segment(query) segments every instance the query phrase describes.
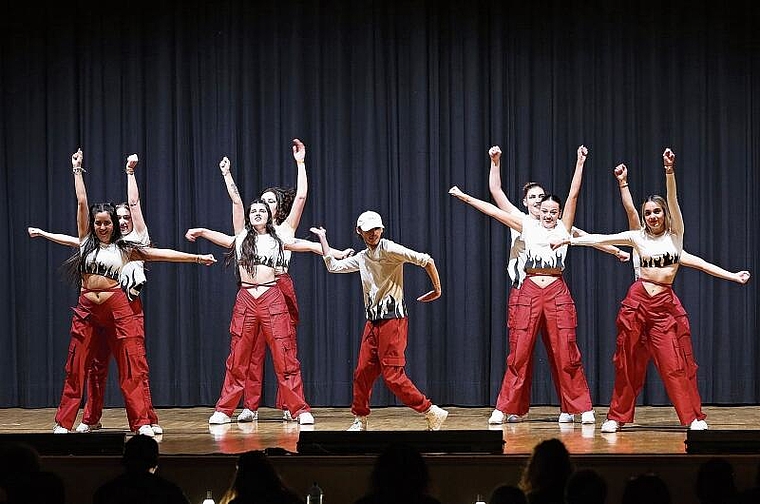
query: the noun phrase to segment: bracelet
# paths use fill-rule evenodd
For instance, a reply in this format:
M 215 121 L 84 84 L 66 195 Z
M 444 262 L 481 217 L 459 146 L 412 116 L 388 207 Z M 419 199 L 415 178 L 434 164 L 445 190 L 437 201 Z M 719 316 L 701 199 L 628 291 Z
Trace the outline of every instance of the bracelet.
M 297 165 L 305 165 L 305 160 L 299 160 L 301 161 L 296 161 Z
M 619 185 L 620 188 L 623 188 L 628 187 L 628 183 L 626 182 L 624 183 Z
M 73 167 L 72 169 L 72 173 L 75 174 L 81 174 L 87 171 L 84 168 L 80 167 Z
M 128 175 L 134 175 L 134 168 L 125 167 L 125 173 Z
M 668 174 L 673 174 L 674 172 L 674 168 L 671 164 L 671 166 L 665 166 L 665 173 Z
M 223 177 L 226 176 L 230 174 L 230 170 L 228 169 L 226 170 L 224 170 L 221 172 Z
M 201 257 L 200 255 L 196 255 L 196 260 L 195 262 L 199 264 L 201 263 Z

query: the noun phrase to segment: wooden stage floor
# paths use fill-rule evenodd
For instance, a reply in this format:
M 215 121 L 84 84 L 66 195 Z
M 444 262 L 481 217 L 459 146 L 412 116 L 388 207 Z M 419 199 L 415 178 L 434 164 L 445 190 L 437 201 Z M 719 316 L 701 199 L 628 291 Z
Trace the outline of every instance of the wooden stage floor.
M 442 430 L 501 430 L 505 441 L 504 455 L 527 455 L 538 442 L 551 438 L 561 439 L 573 455 L 652 454 L 684 454 L 685 450 L 686 428 L 679 426 L 673 407 L 638 407 L 636 414 L 636 423 L 627 425 L 617 434 L 603 434 L 599 430 L 607 408 L 596 407 L 597 425 L 557 424 L 558 407 L 533 407 L 524 423 L 489 426 L 487 422 L 491 408 L 446 407 L 450 414 Z M 209 426 L 206 420 L 213 411 L 210 407 L 166 408 L 159 410 L 160 422 L 166 432 L 159 438 L 162 455 L 211 455 L 240 453 L 244 451 L 278 447 L 295 453 L 300 430 L 344 431 L 353 419 L 348 408 L 316 408 L 312 410 L 316 420 L 315 426 L 300 427 L 297 422 L 283 422 L 277 409 L 261 408 L 258 422 Z M 46 433 L 51 431 L 55 409 L 0 409 L 0 433 Z M 757 430 L 758 406 L 708 407 L 704 409 L 711 430 Z M 369 431 L 425 430 L 423 417 L 405 407 L 374 408 L 370 417 Z M 105 409 L 103 417 L 104 432 L 128 432 L 124 408 Z

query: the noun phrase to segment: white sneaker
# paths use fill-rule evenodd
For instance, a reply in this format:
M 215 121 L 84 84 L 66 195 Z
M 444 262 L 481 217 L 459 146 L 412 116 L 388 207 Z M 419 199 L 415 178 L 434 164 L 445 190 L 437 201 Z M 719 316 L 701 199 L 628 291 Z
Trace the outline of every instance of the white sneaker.
M 288 421 L 286 422 L 294 421 L 294 419 L 288 410 L 283 410 L 282 413 L 283 413 L 282 418 L 283 421 Z
M 425 413 L 425 417 L 429 431 L 436 431 L 440 430 L 442 426 L 448 415 L 447 411 L 441 408 L 436 405 L 432 405 Z
M 708 430 L 708 425 L 705 420 L 700 420 L 696 419 L 691 422 L 691 423 L 689 427 L 689 430 Z
M 618 422 L 614 420 L 606 419 L 600 429 L 602 433 L 614 433 L 616 432 L 621 428 Z
M 64 427 L 57 423 L 56 423 L 53 428 L 53 433 L 56 434 L 65 434 L 70 432 Z
M 496 425 L 505 423 L 506 417 L 504 413 L 497 409 L 494 409 L 488 421 L 489 425 Z
M 524 421 L 527 416 L 527 414 L 524 415 L 508 414 L 506 420 L 507 423 L 520 423 Z
M 155 435 L 162 435 L 163 433 L 163 429 L 160 425 L 156 423 L 157 424 L 151 424 L 150 426 L 153 431 Z
M 258 411 L 253 411 L 245 407 L 237 417 L 237 423 L 248 422 L 258 421 Z
M 216 411 L 209 417 L 208 423 L 216 425 L 226 424 L 231 422 L 231 418 L 227 415 L 220 411 Z
M 595 413 L 594 409 L 589 411 L 583 412 L 581 416 L 581 423 L 584 424 L 595 424 Z
M 367 427 L 368 421 L 366 416 L 356 416 L 351 426 L 346 431 L 366 431 Z
M 99 422 L 93 425 L 89 425 L 82 422 L 76 427 L 75 432 L 80 433 L 89 433 L 98 430 L 102 429 L 102 424 Z
M 570 414 L 565 412 L 561 412 L 559 416 L 558 421 L 560 423 L 573 423 L 574 421 L 574 414 Z
M 139 427 L 137 431 L 138 436 L 139 435 L 143 435 L 151 438 L 155 437 L 155 433 L 149 424 L 147 424 Z
M 299 425 L 312 425 L 316 422 L 312 414 L 308 411 L 304 411 L 297 416 L 297 419 L 299 423 Z

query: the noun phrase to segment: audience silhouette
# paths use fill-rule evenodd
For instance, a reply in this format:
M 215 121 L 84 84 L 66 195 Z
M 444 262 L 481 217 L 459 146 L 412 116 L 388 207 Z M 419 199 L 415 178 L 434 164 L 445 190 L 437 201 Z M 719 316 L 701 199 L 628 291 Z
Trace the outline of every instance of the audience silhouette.
M 156 474 L 159 455 L 158 443 L 151 437 L 140 435 L 135 435 L 125 443 L 122 461 L 125 468 L 124 473 L 98 488 L 93 497 L 93 504 L 189 504 L 189 500 L 178 486 Z
M 303 500 L 294 492 L 286 487 L 265 453 L 261 451 L 252 451 L 241 454 L 238 459 L 236 474 L 230 487 L 222 498 L 220 504 L 303 504 Z

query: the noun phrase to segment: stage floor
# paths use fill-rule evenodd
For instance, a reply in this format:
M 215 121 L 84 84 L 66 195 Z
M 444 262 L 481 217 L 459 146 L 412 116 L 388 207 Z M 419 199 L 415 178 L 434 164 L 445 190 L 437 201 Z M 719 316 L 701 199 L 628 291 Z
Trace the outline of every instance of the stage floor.
M 596 407 L 596 425 L 562 424 L 557 423 L 558 407 L 532 407 L 526 422 L 491 426 L 487 423 L 491 408 L 446 407 L 450 414 L 442 430 L 501 430 L 505 441 L 504 454 L 527 455 L 538 442 L 551 438 L 561 439 L 573 455 L 645 454 L 684 454 L 685 450 L 686 428 L 679 426 L 673 407 L 637 407 L 635 424 L 626 425 L 620 433 L 603 435 L 599 430 L 607 408 Z M 295 452 L 300 430 L 343 431 L 350 425 L 352 418 L 348 408 L 313 408 L 316 425 L 300 427 L 297 422 L 283 422 L 279 411 L 269 408 L 261 408 L 258 422 L 209 426 L 207 421 L 214 409 L 208 407 L 164 408 L 158 410 L 164 435 L 159 437 L 162 455 L 203 455 L 230 454 L 275 447 Z M 40 409 L 0 408 L 0 433 L 51 433 L 55 412 L 53 408 Z M 711 430 L 757 430 L 758 406 L 709 407 L 704 407 Z M 422 416 L 405 407 L 374 408 L 369 421 L 369 431 L 425 430 L 425 422 Z M 128 432 L 124 408 L 105 409 L 103 417 L 104 432 Z

